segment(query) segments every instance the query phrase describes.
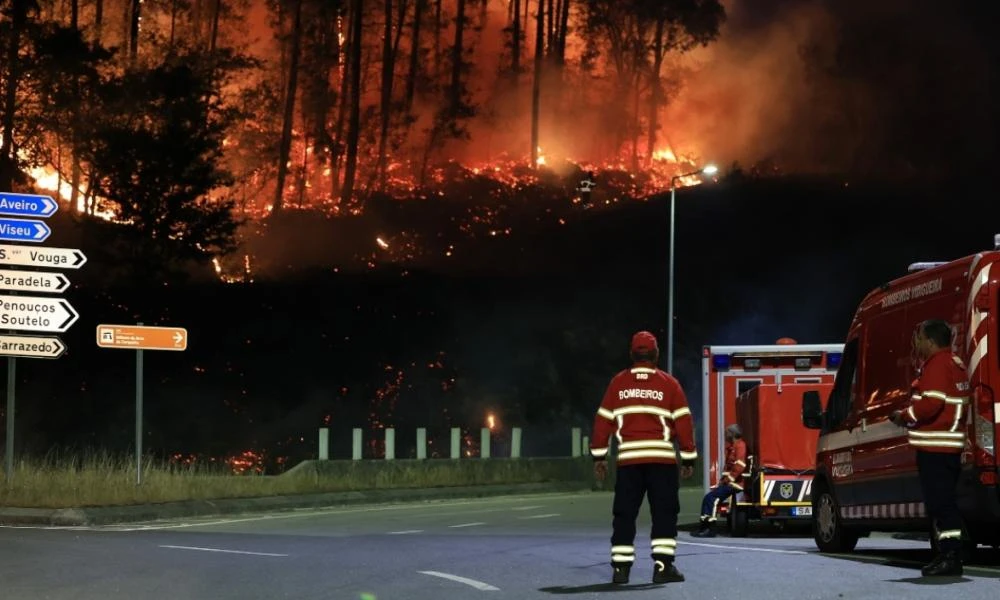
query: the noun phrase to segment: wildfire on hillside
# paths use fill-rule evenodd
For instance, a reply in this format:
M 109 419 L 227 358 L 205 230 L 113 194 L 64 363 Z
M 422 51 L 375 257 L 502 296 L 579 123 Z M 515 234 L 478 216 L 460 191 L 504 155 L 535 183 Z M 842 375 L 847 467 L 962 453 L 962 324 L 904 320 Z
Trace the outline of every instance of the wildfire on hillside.
M 418 169 L 410 161 L 394 161 L 387 168 L 386 195 L 400 202 L 417 201 L 437 198 L 468 203 L 456 228 L 466 238 L 485 236 L 497 238 L 513 236 L 514 230 L 505 218 L 504 208 L 508 202 L 532 196 L 532 189 L 545 190 L 544 197 L 564 200 L 570 210 L 593 210 L 627 201 L 641 201 L 648 196 L 668 190 L 674 177 L 698 168 L 695 156 L 679 156 L 669 147 L 653 152 L 648 168 L 638 173 L 629 171 L 623 159 L 601 163 L 575 162 L 568 158 L 543 154 L 539 148 L 539 168 L 530 168 L 530 160 L 502 157 L 490 162 L 464 164 L 452 160 L 429 167 L 423 183 L 415 173 Z M 355 260 L 371 269 L 383 264 L 406 264 L 432 251 L 425 233 L 414 229 L 376 235 L 372 247 L 354 249 Z M 286 204 L 284 210 L 314 210 L 334 218 L 362 216 L 366 211 L 363 199 L 346 208 L 320 189 L 330 190 L 330 186 L 306 186 L 303 203 Z M 214 257 L 212 263 L 216 274 L 224 283 L 250 283 L 254 281 L 253 257 L 243 252 L 239 259 Z M 66 204 L 72 199 L 71 184 L 51 166 L 32 167 L 29 172 L 39 190 L 47 191 Z M 263 195 L 241 207 L 242 217 L 257 221 L 266 220 L 271 214 L 271 197 Z M 593 173 L 598 185 L 590 204 L 581 201 L 577 186 L 586 172 Z M 91 198 L 93 216 L 110 221 L 117 221 L 117 213 L 101 198 Z M 552 207 L 539 204 L 539 215 L 563 226 L 567 223 L 565 214 L 550 214 Z M 703 184 L 702 177 L 696 175 L 677 178 L 678 188 Z M 77 198 L 77 211 L 85 212 L 87 182 L 82 180 Z M 314 173 L 304 179 L 331 177 L 330 168 L 319 165 Z M 445 257 L 454 256 L 457 238 L 440 249 Z M 374 190 L 362 187 L 362 198 Z M 363 174 L 358 181 L 372 183 Z M 479 193 L 488 189 L 488 196 Z

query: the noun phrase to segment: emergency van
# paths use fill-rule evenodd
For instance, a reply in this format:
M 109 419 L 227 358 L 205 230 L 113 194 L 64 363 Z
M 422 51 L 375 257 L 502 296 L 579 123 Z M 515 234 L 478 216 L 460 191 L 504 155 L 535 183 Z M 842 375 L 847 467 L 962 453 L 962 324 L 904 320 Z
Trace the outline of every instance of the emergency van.
M 832 382 L 822 383 L 761 384 L 737 397 L 737 419 L 747 451 L 746 466 L 739 483 L 744 490 L 735 495 L 724 511 L 731 534 L 735 537 L 745 537 L 752 522 L 760 522 L 783 528 L 796 525 L 811 525 L 812 511 L 811 489 L 813 481 L 818 432 L 804 427 L 801 422 L 801 399 L 805 391 L 814 391 L 824 396 L 832 387 Z
M 1000 415 L 997 394 L 1000 378 L 998 315 L 1000 294 L 1000 235 L 996 236 L 994 249 L 944 263 L 913 263 L 908 274 L 871 291 L 859 305 L 848 330 L 842 362 L 824 410 L 819 393 L 803 393 L 802 401 L 803 424 L 820 430 L 813 487 L 813 529 L 816 545 L 824 552 L 852 551 L 860 538 L 874 531 L 929 531 L 919 482 L 915 451 L 907 441 L 907 431 L 888 420 L 894 410 L 906 408 L 918 366 L 912 350 L 912 338 L 921 321 L 942 318 L 953 328 L 953 351 L 965 362 L 971 395 L 959 428 L 967 434 L 958 494 L 965 525 L 963 537 L 967 551 L 979 544 L 1000 544 L 1000 491 L 998 487 L 995 442 Z
M 706 490 L 718 483 L 719 474 L 725 472 L 725 429 L 728 424 L 737 423 L 737 397 L 761 384 L 783 385 L 788 384 L 832 384 L 842 356 L 843 344 L 799 344 L 791 338 L 782 338 L 772 345 L 707 345 L 703 347 L 702 409 L 701 414 L 702 425 L 701 450 L 704 457 L 702 467 L 702 485 Z M 801 395 L 795 397 L 785 396 L 798 412 L 801 408 Z

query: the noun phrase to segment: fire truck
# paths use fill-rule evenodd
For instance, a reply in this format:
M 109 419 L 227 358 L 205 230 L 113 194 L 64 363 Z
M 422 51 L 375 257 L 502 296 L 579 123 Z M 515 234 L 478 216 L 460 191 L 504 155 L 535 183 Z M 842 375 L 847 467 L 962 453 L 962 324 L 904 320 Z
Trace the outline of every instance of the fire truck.
M 759 522 L 782 528 L 793 525 L 810 525 L 812 520 L 811 488 L 813 479 L 818 432 L 803 427 L 801 420 L 801 399 L 805 391 L 813 391 L 823 394 L 829 392 L 833 385 L 831 381 L 824 383 L 793 383 L 761 384 L 740 395 L 736 402 L 737 418 L 747 450 L 746 466 L 741 483 L 743 491 L 733 496 L 731 504 L 720 507 L 720 516 L 726 516 L 731 534 L 735 537 L 746 536 L 751 523 Z
M 799 344 L 791 338 L 781 338 L 771 345 L 708 345 L 703 347 L 702 415 L 704 443 L 701 450 L 705 457 L 703 464 L 702 483 L 705 490 L 717 484 L 719 474 L 725 471 L 725 426 L 738 421 L 736 401 L 739 396 L 761 384 L 781 385 L 792 384 L 831 384 L 842 359 L 843 344 Z M 801 404 L 801 395 L 791 400 L 799 410 Z
M 1000 411 L 997 394 L 1000 383 L 1000 353 L 997 348 L 1000 301 L 1000 234 L 994 239 L 994 249 L 948 262 L 913 263 L 908 274 L 874 289 L 861 301 L 848 330 L 840 368 L 824 409 L 819 394 L 806 392 L 802 398 L 802 422 L 808 427 L 820 429 L 813 486 L 813 534 L 819 550 L 826 552 L 852 551 L 860 538 L 874 531 L 929 531 L 919 482 L 914 449 L 907 443 L 906 430 L 889 421 L 889 414 L 908 405 L 911 383 L 917 375 L 911 339 L 920 322 L 931 318 L 949 321 L 953 331 L 953 351 L 966 363 L 970 394 L 961 427 L 967 434 L 958 494 L 965 525 L 963 539 L 967 552 L 980 544 L 1000 545 L 1000 493 L 995 447 Z

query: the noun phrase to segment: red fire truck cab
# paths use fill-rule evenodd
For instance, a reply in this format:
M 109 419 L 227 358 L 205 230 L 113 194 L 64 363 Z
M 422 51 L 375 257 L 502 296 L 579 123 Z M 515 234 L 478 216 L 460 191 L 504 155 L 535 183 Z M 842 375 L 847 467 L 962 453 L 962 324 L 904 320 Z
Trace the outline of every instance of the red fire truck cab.
M 703 488 L 707 490 L 718 483 L 718 474 L 725 471 L 725 427 L 738 421 L 737 397 L 759 385 L 816 384 L 832 384 L 842 356 L 843 344 L 800 344 L 789 338 L 781 338 L 773 345 L 708 345 L 703 347 L 702 417 L 703 437 Z M 797 413 L 801 408 L 801 393 L 796 397 L 785 395 Z
M 995 249 L 944 263 L 915 263 L 908 274 L 871 291 L 860 304 L 848 331 L 843 359 L 824 409 L 819 394 L 806 392 L 802 398 L 802 419 L 807 427 L 820 429 L 812 493 L 814 541 L 822 552 L 843 552 L 853 550 L 859 538 L 873 531 L 929 531 L 917 471 L 915 450 L 907 443 L 906 430 L 887 420 L 892 411 L 906 407 L 910 396 L 910 385 L 917 375 L 911 348 L 912 337 L 920 322 L 931 318 L 948 320 L 953 329 L 953 350 L 966 364 L 971 394 L 961 426 L 967 435 L 958 497 L 965 524 L 964 539 L 967 548 L 980 544 L 1000 544 L 1000 493 L 995 448 L 1000 409 L 996 394 L 1000 379 L 998 314 L 1000 294 L 1000 237 L 996 236 Z

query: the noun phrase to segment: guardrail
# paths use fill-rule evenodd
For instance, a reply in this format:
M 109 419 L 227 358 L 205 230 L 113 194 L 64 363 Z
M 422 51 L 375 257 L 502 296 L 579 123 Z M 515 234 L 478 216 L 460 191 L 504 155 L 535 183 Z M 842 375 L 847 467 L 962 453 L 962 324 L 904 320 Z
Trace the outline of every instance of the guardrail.
M 582 436 L 582 429 L 574 426 L 571 430 L 571 441 L 567 456 L 574 458 L 589 456 L 589 436 Z M 493 442 L 497 434 L 488 427 L 482 427 L 480 433 L 479 455 L 475 458 L 485 459 L 494 458 L 492 451 Z M 512 427 L 510 432 L 509 456 L 495 456 L 495 458 L 521 459 L 522 441 L 522 427 Z M 384 428 L 383 432 L 384 452 L 384 460 L 396 460 L 396 428 Z M 352 428 L 352 460 L 363 461 L 364 449 L 364 430 L 360 428 Z M 318 434 L 318 460 L 330 460 L 330 428 L 320 428 Z M 454 427 L 450 429 L 450 459 L 462 459 L 462 429 Z M 427 428 L 416 428 L 416 459 L 427 459 Z

